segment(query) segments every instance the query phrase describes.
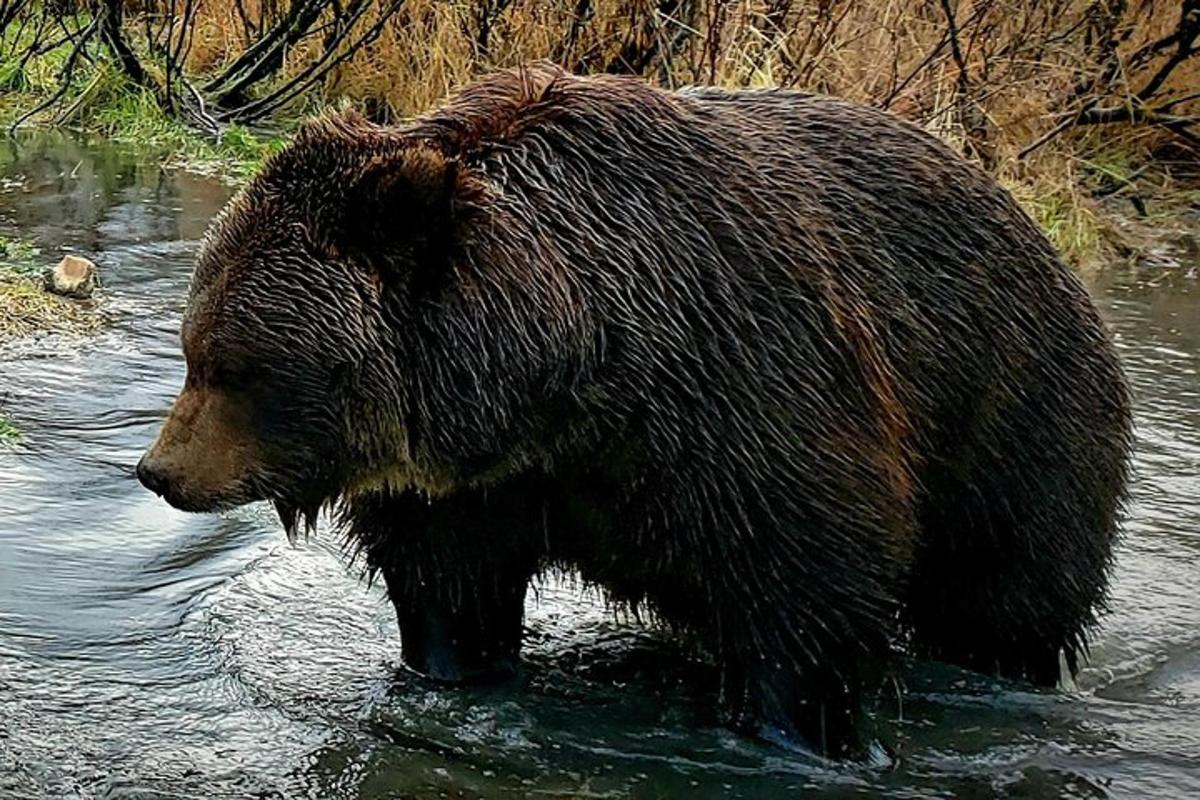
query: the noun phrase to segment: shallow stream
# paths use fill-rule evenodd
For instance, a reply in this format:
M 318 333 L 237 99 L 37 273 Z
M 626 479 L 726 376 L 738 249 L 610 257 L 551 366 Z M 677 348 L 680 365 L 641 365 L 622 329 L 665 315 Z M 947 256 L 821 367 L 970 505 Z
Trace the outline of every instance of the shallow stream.
M 0 408 L 24 433 L 17 443 L 0 445 L 0 798 L 450 797 L 751 798 L 796 797 L 1200 797 L 1200 261 L 1195 238 L 1138 266 L 1114 266 L 1091 284 L 1114 331 L 1137 396 L 1136 479 L 1113 585 L 1113 601 L 1076 692 L 1040 692 L 929 664 L 913 665 L 904 676 L 903 715 L 883 723 L 901 747 L 894 768 L 836 764 L 738 738 L 715 724 L 709 675 L 672 643 L 608 612 L 601 599 L 558 581 L 530 596 L 525 673 L 517 685 L 457 691 L 432 687 L 402 670 L 395 620 L 380 588 L 367 586 L 327 529 L 292 548 L 269 510 L 257 506 L 214 517 L 178 513 L 139 486 L 130 472 L 183 380 L 177 330 L 197 239 L 229 193 L 218 181 L 160 169 L 135 152 L 43 134 L 0 145 L 0 232 L 33 239 L 51 262 L 67 247 L 94 257 L 103 268 L 105 331 L 84 340 L 49 336 L 0 348 Z

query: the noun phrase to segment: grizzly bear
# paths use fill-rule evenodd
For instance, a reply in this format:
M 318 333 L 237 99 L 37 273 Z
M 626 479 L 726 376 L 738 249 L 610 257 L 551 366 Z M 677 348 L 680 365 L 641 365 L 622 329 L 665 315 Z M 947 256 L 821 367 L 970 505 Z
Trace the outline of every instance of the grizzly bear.
M 548 567 L 565 568 L 702 644 L 718 669 L 723 717 L 736 728 L 800 740 L 829 755 L 855 755 L 870 738 L 864 707 L 899 652 L 1051 687 L 1076 661 L 1101 607 L 1126 478 L 1131 429 L 1127 391 L 1113 346 L 1084 288 L 1037 227 L 993 180 L 918 128 L 860 104 L 792 91 L 659 90 L 629 77 L 576 77 L 544 64 L 485 77 L 442 108 L 401 127 L 379 127 L 349 113 L 309 122 L 216 219 L 199 254 L 182 329 L 187 378 L 158 438 L 137 467 L 142 482 L 181 510 L 211 511 L 268 499 L 291 535 L 329 506 L 386 586 L 398 617 L 403 660 L 416 671 L 450 683 L 512 674 L 518 662 L 526 585 Z

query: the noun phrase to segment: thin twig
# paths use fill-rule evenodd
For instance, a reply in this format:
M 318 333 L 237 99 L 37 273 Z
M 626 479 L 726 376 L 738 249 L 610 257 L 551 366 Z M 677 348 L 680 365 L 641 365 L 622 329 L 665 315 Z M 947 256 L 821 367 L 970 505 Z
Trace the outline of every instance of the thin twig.
M 329 0 L 297 0 L 286 15 L 224 70 L 201 87 L 203 91 L 222 99 L 238 96 L 257 81 L 271 74 L 282 65 L 284 52 L 304 35 L 329 3 Z
M 9 136 L 13 134 L 22 124 L 44 110 L 58 103 L 70 88 L 74 75 L 75 66 L 82 52 L 91 38 L 99 28 L 101 18 L 97 16 L 92 21 L 79 38 L 69 54 L 63 68 L 63 76 L 60 80 L 60 85 L 52 95 L 17 118 L 8 129 Z
M 222 119 L 246 122 L 256 120 L 272 113 L 293 100 L 325 76 L 332 69 L 350 58 L 362 47 L 377 38 L 390 18 L 396 14 L 404 4 L 405 0 L 391 0 L 388 6 L 380 10 L 379 17 L 374 24 L 335 58 L 328 60 L 347 37 L 367 8 L 366 0 L 361 0 L 343 29 L 321 57 L 312 63 L 309 67 L 269 94 L 237 109 L 230 110 L 221 115 Z
M 1022 160 L 1029 155 L 1068 129 L 1077 124 L 1079 118 L 1099 102 L 1097 97 L 1085 103 L 1081 109 L 1065 119 L 1058 125 L 1018 152 L 1016 160 Z

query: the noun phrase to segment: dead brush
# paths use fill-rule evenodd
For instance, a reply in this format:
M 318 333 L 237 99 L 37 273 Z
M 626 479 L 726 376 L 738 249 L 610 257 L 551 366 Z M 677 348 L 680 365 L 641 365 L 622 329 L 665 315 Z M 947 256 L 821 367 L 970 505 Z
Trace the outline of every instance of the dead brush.
M 1011 185 L 1057 185 L 1082 178 L 1085 184 L 1060 194 L 1086 204 L 1091 183 L 1129 179 L 1115 170 L 1092 170 L 1087 165 L 1115 158 L 1145 164 L 1170 148 L 1174 164 L 1200 158 L 1200 0 L 812 0 L 237 0 L 86 0 L 91 13 L 54 25 L 45 20 L 48 7 L 30 0 L 5 5 L 0 48 L 6 59 L 34 57 L 65 30 L 70 51 L 61 70 L 63 88 L 20 119 L 70 104 L 74 73 L 105 49 L 122 55 L 116 62 L 173 114 L 214 135 L 232 122 L 258 123 L 348 100 L 383 122 L 417 115 L 485 71 L 546 58 L 575 71 L 638 74 L 662 85 L 777 86 L 839 95 L 885 108 L 928 129 Z

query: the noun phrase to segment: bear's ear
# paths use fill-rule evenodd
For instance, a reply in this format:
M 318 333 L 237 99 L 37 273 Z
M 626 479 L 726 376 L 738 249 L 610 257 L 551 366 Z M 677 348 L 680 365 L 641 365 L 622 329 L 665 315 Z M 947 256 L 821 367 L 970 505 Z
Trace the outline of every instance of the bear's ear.
M 426 145 L 416 144 L 370 156 L 357 171 L 346 188 L 344 205 L 333 243 L 335 250 L 367 266 L 388 282 L 405 281 L 416 291 L 445 283 L 450 278 L 453 255 L 464 224 L 480 208 L 484 187 L 458 161 Z

